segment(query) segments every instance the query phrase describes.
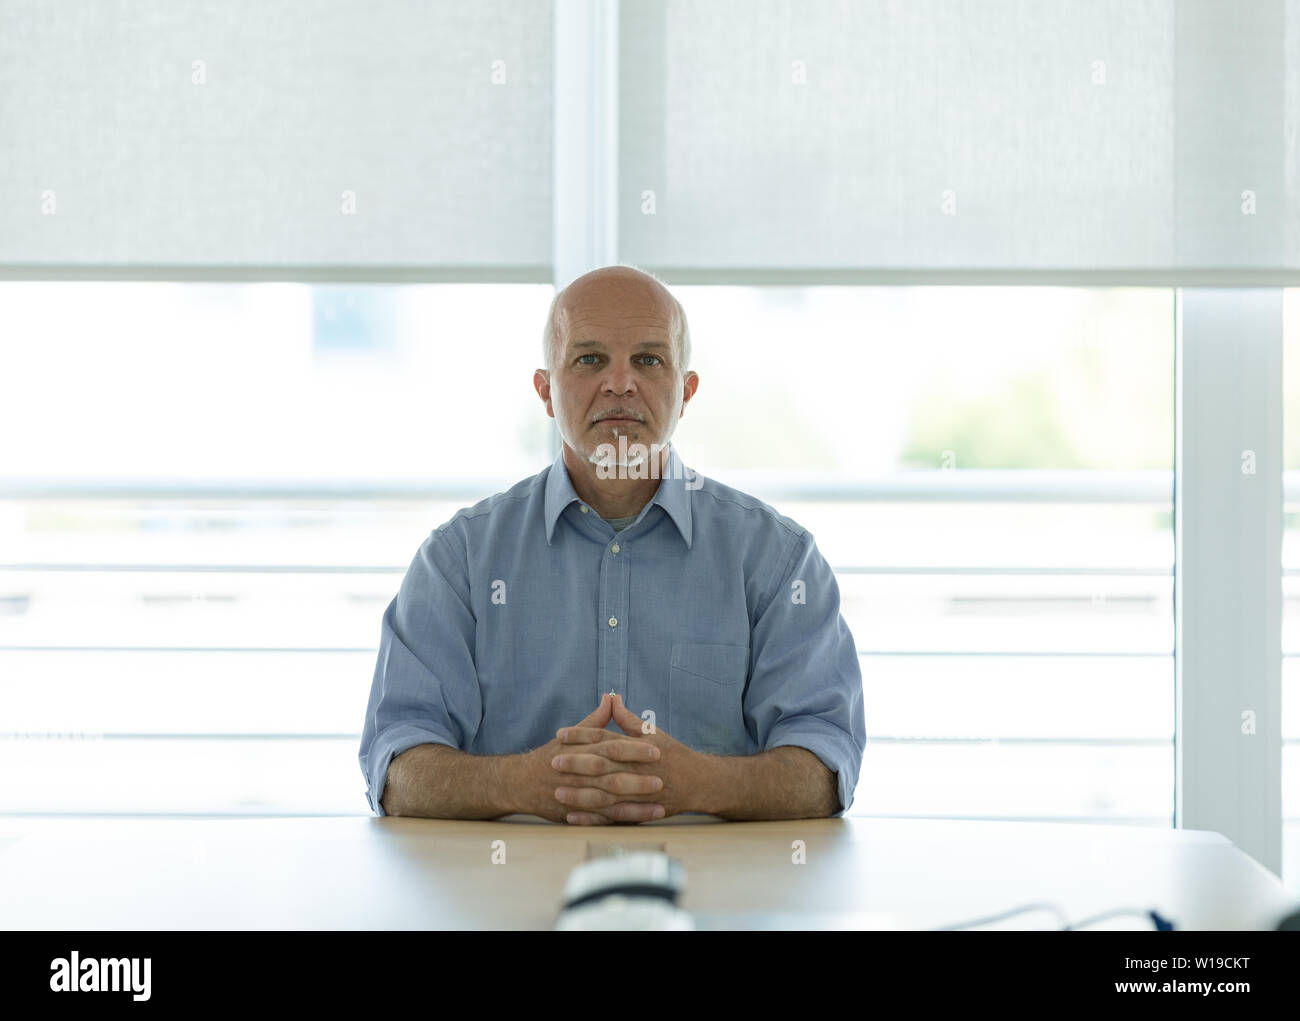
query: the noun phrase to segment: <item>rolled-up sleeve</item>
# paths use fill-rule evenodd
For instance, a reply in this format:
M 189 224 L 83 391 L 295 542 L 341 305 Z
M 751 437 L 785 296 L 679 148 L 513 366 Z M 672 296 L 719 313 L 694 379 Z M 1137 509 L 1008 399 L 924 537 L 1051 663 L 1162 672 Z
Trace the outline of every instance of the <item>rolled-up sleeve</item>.
M 839 588 L 830 566 L 818 550 L 810 532 L 799 533 L 776 573 L 777 579 L 772 595 L 754 623 L 751 634 L 751 668 L 744 706 L 746 722 L 763 750 L 784 746 L 803 747 L 817 756 L 837 777 L 840 809 L 832 814 L 840 817 L 851 806 L 866 742 L 862 677 L 855 642 L 841 613 Z
M 358 757 L 371 809 L 380 816 L 385 814 L 380 803 L 391 758 L 416 745 L 436 742 L 466 751 L 476 736 L 482 717 L 482 702 L 474 661 L 476 623 L 473 615 L 464 547 L 453 531 L 445 528 L 431 533 L 416 553 L 393 600 L 388 604 L 382 619 L 380 647 L 367 706 Z

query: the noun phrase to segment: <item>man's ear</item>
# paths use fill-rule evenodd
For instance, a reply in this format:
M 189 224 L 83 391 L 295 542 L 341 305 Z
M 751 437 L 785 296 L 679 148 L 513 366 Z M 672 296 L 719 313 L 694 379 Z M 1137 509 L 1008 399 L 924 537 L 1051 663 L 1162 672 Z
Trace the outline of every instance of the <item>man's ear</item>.
M 547 412 L 550 417 L 555 417 L 552 406 L 551 401 L 549 374 L 546 370 L 538 369 L 534 375 L 534 384 L 535 388 L 546 407 Z
M 684 412 L 686 406 L 693 397 L 698 388 L 699 380 L 698 374 L 693 371 L 689 371 L 684 375 L 683 388 L 683 397 L 682 406 L 679 416 Z

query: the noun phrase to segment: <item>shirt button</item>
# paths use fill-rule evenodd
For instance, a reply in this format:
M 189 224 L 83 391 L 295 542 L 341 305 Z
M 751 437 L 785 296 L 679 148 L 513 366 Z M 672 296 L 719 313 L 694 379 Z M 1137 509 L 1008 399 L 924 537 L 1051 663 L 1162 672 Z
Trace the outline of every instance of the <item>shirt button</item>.
M 611 551 L 616 554 L 619 552 L 621 547 L 618 543 L 614 543 L 611 547 Z
M 607 620 L 610 627 L 616 627 L 618 622 L 616 617 L 611 617 Z
M 585 505 L 580 505 L 581 512 L 585 514 L 588 513 L 589 508 Z

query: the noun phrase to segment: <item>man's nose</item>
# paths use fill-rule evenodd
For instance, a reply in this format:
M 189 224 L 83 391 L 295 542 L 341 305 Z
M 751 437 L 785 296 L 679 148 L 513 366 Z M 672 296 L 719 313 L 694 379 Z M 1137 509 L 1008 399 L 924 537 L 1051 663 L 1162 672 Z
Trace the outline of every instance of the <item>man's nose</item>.
M 624 366 L 612 366 L 605 378 L 605 390 L 611 394 L 620 395 L 628 393 L 635 389 L 634 376 L 630 369 Z

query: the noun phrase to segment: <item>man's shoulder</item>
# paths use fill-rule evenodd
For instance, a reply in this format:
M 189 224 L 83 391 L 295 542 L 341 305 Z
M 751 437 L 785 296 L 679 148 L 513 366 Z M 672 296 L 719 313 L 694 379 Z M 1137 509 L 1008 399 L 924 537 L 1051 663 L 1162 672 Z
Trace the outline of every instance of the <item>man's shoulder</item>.
M 430 538 L 454 536 L 463 542 L 480 529 L 491 528 L 502 521 L 512 528 L 527 514 L 544 500 L 546 478 L 550 465 L 535 475 L 522 479 L 508 488 L 486 497 L 473 504 L 459 509 L 446 521 L 433 530 Z
M 808 532 L 803 526 L 768 503 L 752 494 L 725 484 L 711 477 L 698 475 L 699 486 L 693 505 L 697 512 L 715 517 L 724 528 L 734 531 L 752 532 L 764 537 L 783 536 L 792 541 L 802 538 Z

